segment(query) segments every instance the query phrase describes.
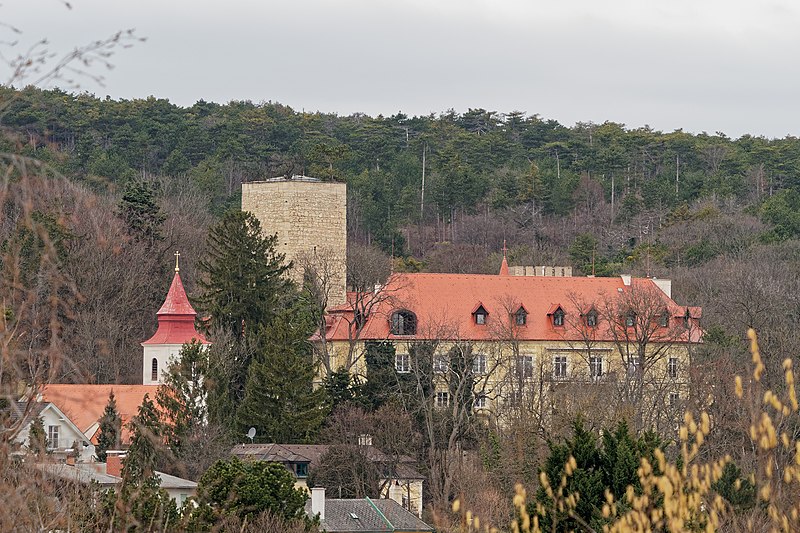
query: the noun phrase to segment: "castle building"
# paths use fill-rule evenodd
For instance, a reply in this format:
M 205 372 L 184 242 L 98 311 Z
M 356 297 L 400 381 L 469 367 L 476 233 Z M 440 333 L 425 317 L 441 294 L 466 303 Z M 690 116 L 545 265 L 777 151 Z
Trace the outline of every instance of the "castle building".
M 160 385 L 163 381 L 163 374 L 167 369 L 170 361 L 176 359 L 183 345 L 195 341 L 205 345 L 211 344 L 195 327 L 196 312 L 189 301 L 180 277 L 176 251 L 176 260 L 175 273 L 165 301 L 157 313 L 158 327 L 154 335 L 142 343 L 143 349 L 143 370 L 142 385 Z
M 346 298 L 346 202 L 347 192 L 345 183 L 327 182 L 303 176 L 294 176 L 290 178 L 278 178 L 242 184 L 242 211 L 250 212 L 257 217 L 265 235 L 277 235 L 276 251 L 286 255 L 286 261 L 292 261 L 291 279 L 300 284 L 306 269 L 313 268 L 326 287 L 328 306 L 344 305 Z
M 636 409 L 647 407 L 641 422 L 650 427 L 668 424 L 667 415 L 677 415 L 689 393 L 689 371 L 693 346 L 702 341 L 701 308 L 680 305 L 672 299 L 670 280 L 630 277 L 572 277 L 566 268 L 539 267 L 509 268 L 505 257 L 499 274 L 394 273 L 385 284 L 366 294 L 348 293 L 348 303 L 328 310 L 325 328 L 314 337 L 324 359 L 321 372 L 346 368 L 351 374 L 370 379 L 366 354 L 370 343 L 387 343 L 393 347 L 396 374 L 434 382 L 436 406 L 447 407 L 464 384 L 454 382 L 468 375 L 474 389 L 473 409 L 499 418 L 516 406 L 538 404 L 543 412 L 590 412 L 614 398 Z

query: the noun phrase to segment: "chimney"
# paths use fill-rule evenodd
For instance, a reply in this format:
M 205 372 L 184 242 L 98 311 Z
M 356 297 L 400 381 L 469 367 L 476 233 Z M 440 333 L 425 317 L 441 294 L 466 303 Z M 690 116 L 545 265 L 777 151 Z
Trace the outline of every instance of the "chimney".
M 122 460 L 124 457 L 124 452 L 116 450 L 117 451 L 109 450 L 105 453 L 107 454 L 106 461 L 106 474 L 112 476 L 121 477 L 122 464 Z
M 313 516 L 319 514 L 320 519 L 323 520 L 325 519 L 325 488 L 321 487 L 315 487 L 311 489 L 311 511 Z

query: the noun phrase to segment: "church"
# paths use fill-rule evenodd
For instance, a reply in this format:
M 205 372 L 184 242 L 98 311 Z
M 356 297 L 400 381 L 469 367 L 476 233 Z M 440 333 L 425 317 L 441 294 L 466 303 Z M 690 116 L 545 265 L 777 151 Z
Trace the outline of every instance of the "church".
M 173 279 L 163 304 L 157 312 L 158 326 L 154 335 L 142 343 L 142 385 L 84 384 L 50 384 L 43 387 L 39 393 L 37 400 L 54 404 L 75 424 L 90 442 L 96 443 L 101 418 L 111 392 L 113 391 L 123 426 L 122 443 L 129 443 L 130 435 L 127 426 L 128 421 L 136 414 L 146 393 L 153 400 L 171 361 L 177 358 L 183 344 L 194 341 L 207 345 L 211 344 L 195 326 L 196 312 L 189 301 L 180 276 L 179 255 L 176 251 L 176 261 Z

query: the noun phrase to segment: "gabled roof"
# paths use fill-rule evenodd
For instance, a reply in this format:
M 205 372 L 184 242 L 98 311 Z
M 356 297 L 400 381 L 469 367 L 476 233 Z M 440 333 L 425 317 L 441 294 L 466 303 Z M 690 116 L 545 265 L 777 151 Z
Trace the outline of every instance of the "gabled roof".
M 203 344 L 211 344 L 204 336 L 196 330 L 195 325 L 196 312 L 189 302 L 178 271 L 176 270 L 173 280 L 165 300 L 163 304 L 157 313 L 158 319 L 158 328 L 155 334 L 141 345 L 162 344 L 176 344 L 181 345 L 196 340 Z
M 332 533 L 350 533 L 432 532 L 433 528 L 391 499 L 325 499 L 325 517 L 320 524 L 320 529 Z M 306 512 L 311 515 L 311 501 L 306 502 Z
M 296 453 L 288 448 L 291 445 L 283 445 L 273 443 L 269 444 L 240 444 L 233 447 L 231 454 L 238 457 L 263 461 L 285 463 L 311 463 L 312 459 L 303 455 Z
M 284 463 L 309 463 L 310 468 L 315 468 L 319 463 L 321 456 L 332 446 L 325 444 L 273 444 L 240 444 L 232 447 L 231 454 L 243 459 L 261 460 Z M 395 477 L 402 479 L 425 479 L 414 467 L 417 463 L 409 456 L 392 457 L 384 453 L 376 446 L 359 446 L 365 453 L 367 459 L 374 463 L 381 464 L 390 464 L 397 461 Z
M 516 335 L 519 341 L 551 341 L 580 340 L 582 336 L 567 324 L 563 329 L 555 330 L 548 316 L 559 304 L 569 316 L 580 317 L 581 310 L 595 306 L 599 309 L 632 291 L 644 290 L 652 291 L 653 297 L 661 300 L 660 305 L 682 317 L 687 308 L 677 304 L 650 279 L 622 277 L 567 277 L 424 273 L 394 273 L 382 289 L 382 300 L 375 306 L 359 336 L 360 340 L 403 340 L 412 339 L 467 340 L 476 341 L 497 339 L 498 332 L 494 330 L 505 320 L 510 320 L 509 314 L 523 305 L 528 312 L 527 325 Z M 341 308 L 328 315 L 325 333 L 328 341 L 346 341 L 351 337 L 352 311 Z M 396 336 L 391 333 L 389 319 L 393 310 L 402 308 L 412 311 L 417 316 L 417 330 L 415 335 Z M 499 318 L 488 325 L 476 325 L 472 315 L 478 307 L 475 302 L 480 302 L 487 310 L 491 307 Z M 611 340 L 602 320 L 596 332 L 596 341 Z M 702 333 L 696 326 L 692 332 L 692 343 L 700 340 Z M 687 342 L 688 334 L 684 334 L 671 342 Z M 692 319 L 700 316 L 699 308 L 691 308 Z
M 158 385 L 117 385 L 51 384 L 43 387 L 40 392 L 41 401 L 51 402 L 72 421 L 79 430 L 96 444 L 93 426 L 99 421 L 108 402 L 109 394 L 113 389 L 118 411 L 122 420 L 122 443 L 130 442 L 130 435 L 126 427 L 128 421 L 136 414 L 145 394 L 149 394 L 154 400 Z

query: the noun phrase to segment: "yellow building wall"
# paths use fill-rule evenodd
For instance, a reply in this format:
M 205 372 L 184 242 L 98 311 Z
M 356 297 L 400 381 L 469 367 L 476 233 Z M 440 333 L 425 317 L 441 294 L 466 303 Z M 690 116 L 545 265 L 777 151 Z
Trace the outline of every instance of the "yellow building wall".
M 541 380 L 553 385 L 572 383 L 603 384 L 632 378 L 618 346 L 610 342 L 596 342 L 588 345 L 576 342 L 558 341 L 478 341 L 470 343 L 473 353 L 486 355 L 487 376 L 479 377 L 475 388 L 487 392 L 486 407 L 481 411 L 499 413 L 503 408 L 501 398 L 509 394 L 502 389 L 517 380 L 518 357 L 531 357 L 532 375 L 523 380 L 530 383 Z M 688 396 L 689 384 L 690 350 L 686 344 L 680 343 L 663 346 L 653 342 L 647 353 L 652 362 L 646 363 L 647 369 L 644 377 L 645 389 L 663 394 L 666 402 L 670 393 L 677 394 L 677 401 L 685 400 Z M 329 342 L 331 368 L 336 369 L 344 366 L 350 345 L 347 341 Z M 354 342 L 353 354 L 356 362 L 351 369 L 351 374 L 368 378 L 364 355 L 365 342 Z M 590 374 L 589 354 L 602 357 L 602 375 L 594 379 Z M 554 360 L 556 356 L 566 357 L 567 368 L 565 377 L 554 376 Z M 446 354 L 456 343 L 449 341 L 441 341 L 437 347 L 437 354 Z M 395 342 L 396 354 L 408 354 L 410 342 Z M 670 377 L 669 366 L 671 358 L 675 359 L 676 377 Z M 323 377 L 324 369 L 320 368 L 319 379 Z M 446 384 L 441 384 L 441 390 L 446 390 Z M 635 348 L 630 346 L 631 354 L 635 353 Z

